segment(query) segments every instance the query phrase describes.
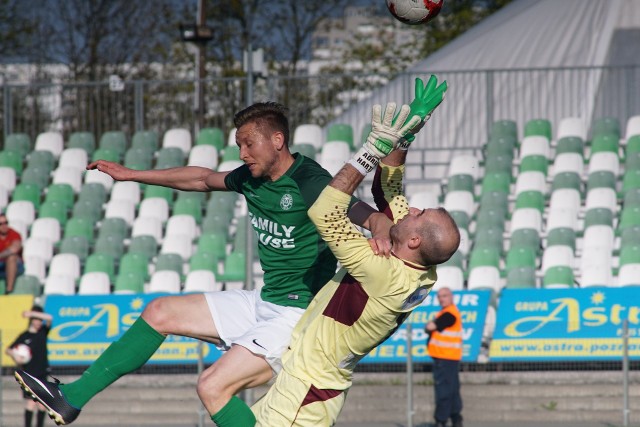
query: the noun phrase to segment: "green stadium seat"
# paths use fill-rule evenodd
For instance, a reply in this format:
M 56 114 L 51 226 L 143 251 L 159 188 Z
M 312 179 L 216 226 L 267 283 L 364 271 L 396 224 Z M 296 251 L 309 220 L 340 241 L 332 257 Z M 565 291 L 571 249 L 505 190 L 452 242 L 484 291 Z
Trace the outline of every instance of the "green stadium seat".
M 562 172 L 555 175 L 553 179 L 552 186 L 552 192 L 557 190 L 566 188 L 570 189 L 574 189 L 581 193 L 581 178 L 577 173 L 573 172 Z
M 125 152 L 124 166 L 136 170 L 146 170 L 151 169 L 152 163 L 153 153 L 142 148 L 138 148 L 132 147 Z
M 124 273 L 121 273 L 117 276 L 114 287 L 114 293 L 133 293 L 135 294 L 144 292 L 144 284 L 145 280 L 141 274 L 133 272 L 128 272 Z
M 620 247 L 622 248 L 628 246 L 640 245 L 640 226 L 631 226 L 626 229 L 624 233 L 620 237 Z
M 548 171 L 548 161 L 546 157 L 541 155 L 530 155 L 525 157 L 521 160 L 520 167 L 520 173 L 530 171 L 537 171 L 542 172 L 547 177 Z
M 290 148 L 291 153 L 299 153 L 314 160 L 316 159 L 316 150 L 315 148 L 312 144 L 300 143 L 299 144 L 291 145 Z
M 479 247 L 483 247 L 484 248 L 489 247 L 498 252 L 502 253 L 504 249 L 503 246 L 504 241 L 503 236 L 503 229 L 499 227 L 480 227 L 476 232 L 474 240 L 475 244 Z
M 626 229 L 636 226 L 640 226 L 640 206 L 625 206 L 621 212 L 620 219 L 618 226 L 618 232 L 622 233 L 626 232 Z
M 127 148 L 127 141 L 124 132 L 120 131 L 107 131 L 100 136 L 99 148 L 111 150 L 117 153 L 118 159 L 122 158 Z
M 240 160 L 240 150 L 238 146 L 236 145 L 227 145 L 223 150 L 221 162 L 227 161 Z
M 73 189 L 69 184 L 63 183 L 53 184 L 47 187 L 45 198 L 45 202 L 55 201 L 63 204 L 69 212 L 73 207 L 74 201 L 74 193 Z
M 627 153 L 625 161 L 625 171 L 628 172 L 634 170 L 640 170 L 640 152 L 635 152 L 631 153 Z
M 162 198 L 166 200 L 169 206 L 172 206 L 174 202 L 174 191 L 172 188 L 160 186 L 150 185 L 146 185 L 144 192 L 144 199 L 157 197 Z
M 480 200 L 480 208 L 484 208 L 497 209 L 504 213 L 503 217 L 507 215 L 509 202 L 508 197 L 508 193 L 501 192 L 495 191 L 488 191 L 482 193 Z
M 124 254 L 120 260 L 119 267 L 119 274 L 128 273 L 135 273 L 141 275 L 145 281 L 150 278 L 149 269 L 149 257 L 143 253 L 139 252 L 131 252 Z
M 244 281 L 246 276 L 246 255 L 244 252 L 232 251 L 226 258 L 224 262 L 224 270 L 222 274 L 218 275 L 218 280 L 225 282 L 231 282 Z
M 636 189 L 633 189 L 626 192 L 624 196 L 623 207 L 624 208 L 634 206 L 640 206 L 640 188 Z
M 627 170 L 623 177 L 622 190 L 622 194 L 625 195 L 632 190 L 640 189 L 640 169 L 636 170 Z
M 611 188 L 615 190 L 616 186 L 616 177 L 612 172 L 608 171 L 596 171 L 589 174 L 587 182 L 587 192 L 595 188 Z
M 327 136 L 326 141 L 343 141 L 348 143 L 350 148 L 353 149 L 354 147 L 354 134 L 352 126 L 348 124 L 338 123 L 329 126 L 327 130 Z
M 27 134 L 23 133 L 13 133 L 6 136 L 5 142 L 4 149 L 8 151 L 14 151 L 20 153 L 21 158 L 25 158 L 32 149 L 31 140 Z
M 625 156 L 627 156 L 634 153 L 640 153 L 640 135 L 635 135 L 631 137 L 626 141 Z
M 248 217 L 245 216 L 237 218 L 235 233 L 233 236 L 233 241 L 232 243 L 233 247 L 233 251 L 240 251 L 246 254 L 247 236 L 247 218 Z
M 230 217 L 224 215 L 214 214 L 208 214 L 203 218 L 202 225 L 202 233 L 207 234 L 228 233 L 228 230 L 230 222 L 229 221 Z
M 228 214 L 230 218 L 233 214 L 235 205 L 238 198 L 238 194 L 234 192 L 215 191 L 210 193 L 209 199 L 206 205 L 206 210 L 207 214 L 221 214 L 219 213 Z
M 122 240 L 128 237 L 128 226 L 126 222 L 123 218 L 117 217 L 113 217 L 109 218 L 105 218 L 101 223 L 98 232 L 98 237 L 115 236 Z
M 533 119 L 525 122 L 524 133 L 524 137 L 535 136 L 541 136 L 545 137 L 549 140 L 553 139 L 552 138 L 552 130 L 551 121 L 544 119 Z
M 510 249 L 522 247 L 531 248 L 538 256 L 541 251 L 541 239 L 539 234 L 536 229 L 528 228 L 514 230 L 511 234 L 510 239 Z
M 103 235 L 98 238 L 95 243 L 94 249 L 94 253 L 99 253 L 106 254 L 112 256 L 114 260 L 119 260 L 124 253 L 124 242 L 119 236 L 111 235 Z
M 536 288 L 536 279 L 535 268 L 531 267 L 515 267 L 508 270 L 505 287 L 511 289 L 529 289 Z
M 483 266 L 490 266 L 494 267 L 499 268 L 500 260 L 500 254 L 496 251 L 494 247 L 481 247 L 475 246 L 471 252 L 468 269 L 470 272 L 473 268 Z
M 27 183 L 19 183 L 15 188 L 12 194 L 11 201 L 28 201 L 33 203 L 35 209 L 39 210 L 41 203 L 41 189 L 38 185 Z
M 153 153 L 159 149 L 159 139 L 157 133 L 154 131 L 146 130 L 141 131 L 137 131 L 132 138 L 132 142 L 131 146 L 134 148 L 141 148 L 149 151 Z
M 498 120 L 493 123 L 491 129 L 490 135 L 493 137 L 498 136 L 504 136 L 511 137 L 517 141 L 518 136 L 517 131 L 517 125 L 515 121 L 509 120 Z
M 0 167 L 9 167 L 13 169 L 18 177 L 21 176 L 23 169 L 23 156 L 19 152 L 15 151 L 9 151 L 5 150 L 0 152 Z
M 577 153 L 584 157 L 584 142 L 581 137 L 574 136 L 569 137 L 564 137 L 558 140 L 556 146 L 556 155 L 564 153 Z
M 565 266 L 554 266 L 547 269 L 544 275 L 543 282 L 543 287 L 574 287 L 574 276 L 572 268 Z
M 203 252 L 209 253 L 216 257 L 219 262 L 224 259 L 226 255 L 226 248 L 227 238 L 226 233 L 203 233 L 198 240 L 197 248 L 196 253 Z
M 80 236 L 85 237 L 90 245 L 94 239 L 94 222 L 93 222 L 86 218 L 79 218 L 71 217 L 68 221 L 64 229 L 64 237 L 71 237 Z
M 88 240 L 84 237 L 80 236 L 72 236 L 74 237 L 63 238 L 60 243 L 59 253 L 69 253 L 77 255 L 81 262 L 84 263 L 89 254 L 89 244 Z
M 548 231 L 547 236 L 547 247 L 558 245 L 562 245 L 571 247 L 575 254 L 576 246 L 576 233 L 574 229 L 566 227 L 559 227 Z
M 611 227 L 613 226 L 613 215 L 612 211 L 606 208 L 592 208 L 586 211 L 584 222 L 584 230 L 591 226 L 598 225 L 605 225 Z
M 21 179 L 21 183 L 35 184 L 42 190 L 48 186 L 50 177 L 49 171 L 36 167 L 28 167 L 23 171 Z
M 640 264 L 640 245 L 630 245 L 621 247 L 620 255 L 619 260 L 619 265 L 622 266 L 628 264 Z
M 223 131 L 219 128 L 215 127 L 210 127 L 208 128 L 203 128 L 200 130 L 196 139 L 195 145 L 210 145 L 216 148 L 220 152 L 224 147 L 225 143 Z
M 189 261 L 189 265 L 190 271 L 203 270 L 211 271 L 215 274 L 219 273 L 218 272 L 217 263 L 218 265 L 218 257 L 211 253 L 207 252 L 198 251 L 191 257 Z
M 457 267 L 461 269 L 463 269 L 463 264 L 464 256 L 459 250 L 454 253 L 450 259 L 439 265 L 442 266 L 450 266 Z
M 139 253 L 147 256 L 149 260 L 153 259 L 157 255 L 158 251 L 158 245 L 156 240 L 153 236 L 147 235 L 140 235 L 132 238 L 129 245 L 128 253 Z
M 545 204 L 545 196 L 541 192 L 537 191 L 522 191 L 516 198 L 515 209 L 526 208 L 533 208 L 538 209 L 541 213 L 544 212 Z
M 593 138 L 591 145 L 591 155 L 600 152 L 612 152 L 618 155 L 619 153 L 619 139 L 612 135 L 598 135 Z
M 180 167 L 184 166 L 185 160 L 183 151 L 177 147 L 165 147 L 157 152 L 157 157 L 155 169 L 166 169 L 171 168 Z
M 181 256 L 177 254 L 171 253 L 163 253 L 158 255 L 155 265 L 157 269 L 154 271 L 159 271 L 168 270 L 177 272 L 182 278 L 183 274 L 183 260 Z
M 606 135 L 612 136 L 619 140 L 620 136 L 620 124 L 617 118 L 611 117 L 603 117 L 595 120 L 592 126 L 592 134 L 594 139 L 599 136 Z
M 91 158 L 96 148 L 96 144 L 94 135 L 90 132 L 75 132 L 70 135 L 69 141 L 68 148 L 79 148 L 84 149 L 87 153 L 88 158 Z
M 462 211 L 449 211 L 449 213 L 454 220 L 457 226 L 461 229 L 468 230 L 470 221 L 468 216 L 466 212 Z
M 84 273 L 97 272 L 103 272 L 107 274 L 111 283 L 115 283 L 115 264 L 114 259 L 111 255 L 104 253 L 93 253 L 87 257 L 84 268 Z
M 476 221 L 476 230 L 483 229 L 481 228 L 499 227 L 504 231 L 505 225 L 505 212 L 500 209 L 486 208 L 483 207 L 478 211 Z
M 79 218 L 85 218 L 94 223 L 98 222 L 102 217 L 102 205 L 96 203 L 90 200 L 79 199 L 74 205 L 72 212 L 72 216 Z
M 184 214 L 192 216 L 195 220 L 198 225 L 202 222 L 202 206 L 201 202 L 194 198 L 178 198 L 175 203 L 172 211 L 173 215 L 180 215 Z
M 510 158 L 514 158 L 514 150 L 518 142 L 515 139 L 507 137 L 495 137 L 490 140 L 486 145 L 484 150 L 486 159 L 497 156 L 501 156 Z
M 31 152 L 28 156 L 27 167 L 36 167 L 41 168 L 50 172 L 53 170 L 55 163 L 55 159 L 52 152 L 44 150 L 37 150 Z
M 38 278 L 34 276 L 24 274 L 17 277 L 14 284 L 14 288 L 11 295 L 32 295 L 35 297 L 40 297 L 42 293 L 42 286 Z
M 515 268 L 520 268 L 524 267 L 528 268 L 535 269 L 536 265 L 536 251 L 532 248 L 520 246 L 521 247 L 511 247 L 507 253 L 505 267 L 507 272 Z
M 497 172 L 498 173 L 487 173 L 484 178 L 482 182 L 482 193 L 494 191 L 500 192 L 508 194 L 510 193 L 511 176 L 509 174 Z
M 38 218 L 54 218 L 59 222 L 61 227 L 65 227 L 67 222 L 68 216 L 68 209 L 66 205 L 62 202 L 53 200 L 54 201 L 46 201 L 42 204 L 40 208 Z
M 99 148 L 93 153 L 92 157 L 92 161 L 103 160 L 114 162 L 118 163 L 120 160 L 120 156 L 116 150 L 104 148 Z
M 448 178 L 447 187 L 447 192 L 456 191 L 466 191 L 475 194 L 475 184 L 474 179 L 472 175 L 462 174 L 456 174 Z

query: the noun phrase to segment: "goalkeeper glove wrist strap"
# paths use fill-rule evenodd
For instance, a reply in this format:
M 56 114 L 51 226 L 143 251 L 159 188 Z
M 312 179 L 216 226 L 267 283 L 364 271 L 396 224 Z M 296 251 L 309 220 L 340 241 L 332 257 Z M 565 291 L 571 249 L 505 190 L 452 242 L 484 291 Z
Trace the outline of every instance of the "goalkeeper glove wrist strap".
M 365 176 L 376 168 L 380 162 L 380 158 L 374 155 L 364 147 L 361 147 L 357 153 L 350 159 L 348 163 L 358 170 L 363 176 Z

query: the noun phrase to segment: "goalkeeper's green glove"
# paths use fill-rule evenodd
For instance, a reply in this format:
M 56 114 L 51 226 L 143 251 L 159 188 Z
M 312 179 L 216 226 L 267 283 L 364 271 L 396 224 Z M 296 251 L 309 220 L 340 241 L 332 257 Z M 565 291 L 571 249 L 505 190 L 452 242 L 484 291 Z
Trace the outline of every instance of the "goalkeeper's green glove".
M 383 119 L 381 105 L 374 105 L 372 113 L 372 129 L 362 147 L 349 162 L 353 166 L 363 175 L 365 175 L 375 169 L 379 163 L 380 159 L 388 155 L 396 146 L 404 135 L 420 123 L 421 119 L 419 116 L 415 115 L 409 118 L 411 108 L 407 105 L 403 105 L 398 115 L 394 121 L 394 115 L 396 108 L 396 104 L 391 102 L 386 105 Z
M 436 75 L 432 75 L 425 86 L 423 82 L 420 78 L 416 78 L 415 85 L 415 98 L 410 105 L 410 114 L 420 116 L 423 125 L 430 117 L 432 113 L 443 100 L 446 91 L 448 87 L 446 80 L 438 86 Z M 407 150 L 415 138 L 415 134 L 423 127 L 421 126 L 409 133 L 399 141 L 398 149 Z

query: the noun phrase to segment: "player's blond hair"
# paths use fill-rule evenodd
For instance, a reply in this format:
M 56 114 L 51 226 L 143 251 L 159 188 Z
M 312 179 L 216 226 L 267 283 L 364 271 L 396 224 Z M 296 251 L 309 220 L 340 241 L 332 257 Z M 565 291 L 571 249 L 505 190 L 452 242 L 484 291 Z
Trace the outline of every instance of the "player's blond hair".
M 256 103 L 236 113 L 234 117 L 234 124 L 237 129 L 248 123 L 255 123 L 258 129 L 265 137 L 269 137 L 274 132 L 281 132 L 284 137 L 284 141 L 287 146 L 289 145 L 290 135 L 289 124 L 287 115 L 288 113 L 288 108 L 281 104 L 274 102 L 264 102 L 260 103 Z

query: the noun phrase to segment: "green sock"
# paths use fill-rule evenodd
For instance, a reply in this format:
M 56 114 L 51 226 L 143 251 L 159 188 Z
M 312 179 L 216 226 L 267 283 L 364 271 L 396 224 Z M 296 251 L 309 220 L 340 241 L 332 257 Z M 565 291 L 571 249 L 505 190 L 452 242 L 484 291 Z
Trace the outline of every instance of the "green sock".
M 251 410 L 246 403 L 234 395 L 229 402 L 219 411 L 215 414 L 211 416 L 212 421 L 219 427 L 255 427 L 256 419 Z
M 145 364 L 166 338 L 150 326 L 143 318 L 139 317 L 129 329 L 123 334 L 121 338 L 111 344 L 92 364 L 82 375 L 79 379 L 71 383 L 59 385 L 65 398 L 70 405 L 80 409 L 93 397 L 122 376 L 135 370 Z

